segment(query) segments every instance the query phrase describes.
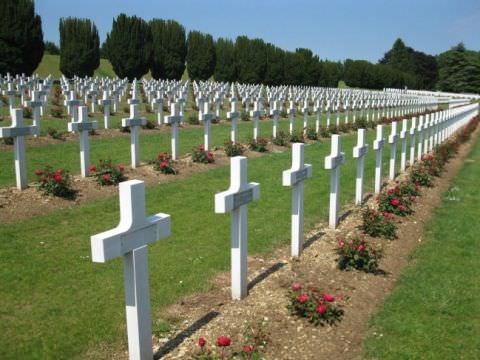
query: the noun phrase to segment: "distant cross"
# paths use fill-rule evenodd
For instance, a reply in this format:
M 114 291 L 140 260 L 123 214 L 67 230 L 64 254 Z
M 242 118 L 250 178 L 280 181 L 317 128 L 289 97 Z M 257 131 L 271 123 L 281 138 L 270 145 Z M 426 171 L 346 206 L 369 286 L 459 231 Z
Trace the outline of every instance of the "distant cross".
M 164 101 L 162 92 L 161 91 L 157 91 L 157 95 L 152 101 L 152 108 L 154 108 L 157 115 L 157 121 L 158 125 L 162 125 L 163 123 L 163 105 Z
M 404 172 L 406 168 L 407 143 L 408 127 L 408 120 L 403 118 L 402 123 L 402 129 L 400 133 L 401 147 L 401 151 L 400 172 Z
M 76 99 L 75 91 L 71 90 L 69 93 L 69 99 L 65 102 L 67 106 L 72 120 L 70 121 L 74 122 L 78 121 L 78 106 L 80 105 L 80 101 Z
M 332 135 L 331 142 L 331 154 L 325 158 L 325 169 L 331 170 L 330 189 L 329 221 L 330 228 L 335 229 L 338 224 L 338 215 L 340 204 L 340 174 L 341 166 L 345 161 L 345 154 L 341 150 L 340 135 Z
M 419 120 L 419 124 L 417 130 L 418 135 L 417 150 L 417 161 L 421 161 L 422 156 L 423 154 L 422 150 L 423 142 L 424 127 L 423 116 L 421 115 Z
M 239 116 L 240 118 L 240 114 L 237 110 L 237 102 L 236 98 L 232 97 L 231 102 L 231 111 L 227 113 L 227 117 L 231 122 L 231 139 L 232 143 L 236 144 L 237 132 L 237 123 Z
M 80 151 L 81 173 L 82 177 L 86 177 L 89 176 L 90 159 L 89 140 L 89 131 L 93 130 L 97 128 L 97 121 L 88 121 L 88 106 L 79 106 L 79 122 L 68 122 L 68 130 L 71 132 L 79 133 L 80 139 Z
M 104 128 L 109 130 L 110 126 L 110 107 L 112 103 L 112 100 L 108 98 L 108 91 L 104 89 L 103 94 L 103 95 L 101 100 L 99 100 L 99 104 L 103 106 L 104 122 Z
M 259 134 L 259 120 L 263 113 L 263 112 L 260 108 L 261 104 L 260 100 L 258 100 L 254 102 L 254 110 L 250 112 L 250 116 L 252 117 L 253 121 L 254 128 L 253 131 L 253 139 L 257 141 Z
M 175 103 L 171 103 L 171 115 L 165 118 L 165 123 L 171 125 L 171 144 L 172 160 L 178 160 L 179 152 L 179 141 L 178 128 L 179 124 L 182 120 L 182 117 L 179 112 L 179 106 Z
M 214 114 L 210 113 L 210 105 L 208 101 L 207 101 L 203 103 L 204 107 L 204 108 L 202 112 L 200 112 L 200 121 L 202 121 L 204 125 L 204 147 L 205 151 L 209 151 L 210 149 L 210 145 L 211 125 L 211 121 L 215 118 Z
M 294 130 L 294 122 L 296 111 L 295 104 L 293 100 L 290 100 L 290 103 L 288 111 L 289 121 L 289 133 L 292 134 Z
M 259 198 L 260 194 L 260 185 L 257 183 L 248 183 L 247 176 L 247 158 L 242 156 L 239 156 L 231 158 L 231 181 L 229 190 L 215 194 L 215 213 L 224 213 L 231 212 L 231 286 L 232 298 L 238 300 L 247 296 L 248 271 L 247 268 L 248 243 L 248 223 L 247 204 Z
M 320 125 L 322 110 L 321 104 L 321 100 L 318 100 L 315 102 L 314 111 L 316 114 L 316 118 L 315 127 L 317 135 L 319 133 Z
M 132 168 L 137 168 L 140 164 L 139 134 L 140 127 L 146 124 L 146 119 L 138 116 L 138 103 L 134 102 L 130 104 L 130 118 L 122 118 L 122 127 L 130 127 L 131 141 L 131 164 Z
M 148 276 L 148 244 L 161 240 L 169 236 L 171 231 L 170 215 L 160 213 L 149 217 L 145 216 L 145 186 L 143 181 L 133 180 L 120 183 L 119 188 L 120 210 L 120 223 L 116 228 L 91 236 L 92 261 L 103 263 L 118 257 L 123 257 L 126 312 L 129 356 L 130 360 L 153 360 L 151 321 Z
M 291 186 L 292 188 L 291 238 L 291 253 L 292 257 L 299 257 L 303 248 L 304 232 L 304 180 L 312 176 L 312 166 L 309 164 L 304 164 L 304 143 L 294 143 L 292 146 L 292 165 L 291 169 L 283 171 L 283 186 Z
M 383 151 L 384 144 L 383 131 L 383 125 L 377 125 L 376 138 L 373 145 L 373 148 L 376 154 L 375 173 L 375 181 L 374 179 L 375 184 L 374 189 L 376 194 L 380 193 L 381 189 L 382 181 L 382 173 Z
M 432 120 L 434 119 L 431 119 L 430 114 L 427 114 L 425 118 L 424 129 L 423 133 L 424 141 L 423 150 L 423 154 L 427 154 L 429 150 L 429 140 L 431 132 L 432 126 Z
M 41 107 L 43 106 L 43 102 L 41 100 L 40 92 L 38 91 L 33 91 L 32 94 L 32 99 L 31 101 L 27 101 L 26 104 L 28 106 L 32 109 L 32 124 L 36 127 L 37 131 L 34 135 L 34 137 L 36 137 L 40 135 L 40 127 Z
M 303 116 L 303 131 L 306 135 L 307 128 L 308 126 L 308 122 L 309 102 L 308 98 L 309 97 L 305 98 L 302 110 Z
M 270 115 L 273 116 L 273 130 L 272 128 L 273 134 L 272 133 L 274 140 L 277 136 L 278 121 L 280 112 L 279 105 L 279 100 L 278 102 L 277 100 L 273 102 L 273 109 L 270 110 Z
M 3 94 L 4 95 L 8 97 L 9 106 L 9 110 L 11 114 L 15 106 L 15 99 L 18 94 L 18 91 L 13 88 L 13 83 L 9 82 L 8 82 L 6 92 L 4 89 Z
M 412 120 L 410 130 L 409 129 L 410 135 L 410 149 L 409 166 L 413 166 L 413 165 L 415 161 L 415 157 L 416 139 L 416 117 L 413 117 Z
M 365 143 L 365 129 L 358 129 L 357 136 L 357 145 L 353 149 L 353 158 L 357 158 L 356 177 L 355 205 L 361 205 L 363 201 L 363 195 L 364 173 L 364 168 L 365 156 L 368 151 L 368 144 Z
M 388 139 L 388 141 L 390 145 L 390 150 L 389 171 L 389 179 L 392 180 L 395 178 L 396 166 L 396 153 L 398 137 L 397 132 L 397 123 L 395 120 L 391 125 L 391 133 Z

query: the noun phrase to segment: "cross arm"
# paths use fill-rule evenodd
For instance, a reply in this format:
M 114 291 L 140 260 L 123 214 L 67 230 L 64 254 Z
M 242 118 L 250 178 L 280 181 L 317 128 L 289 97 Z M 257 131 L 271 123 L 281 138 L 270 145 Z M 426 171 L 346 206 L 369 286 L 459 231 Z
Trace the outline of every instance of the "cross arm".
M 260 184 L 253 182 L 247 184 L 247 188 L 241 191 L 235 190 L 230 189 L 215 195 L 215 213 L 226 213 L 231 211 L 252 201 L 257 200 L 260 196 Z
M 312 165 L 310 164 L 304 164 L 304 167 L 301 169 L 291 169 L 283 171 L 282 176 L 282 182 L 283 186 L 292 186 L 312 176 Z

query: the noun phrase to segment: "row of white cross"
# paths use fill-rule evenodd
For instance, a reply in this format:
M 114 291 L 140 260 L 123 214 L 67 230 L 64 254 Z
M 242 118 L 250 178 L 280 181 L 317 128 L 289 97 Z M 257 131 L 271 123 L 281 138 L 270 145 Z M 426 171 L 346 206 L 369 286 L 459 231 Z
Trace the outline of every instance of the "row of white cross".
M 124 260 L 125 294 L 129 351 L 130 359 L 153 359 L 152 347 L 147 258 L 147 245 L 171 235 L 170 215 L 160 213 L 149 217 L 145 216 L 145 187 L 142 181 L 132 180 L 120 184 L 120 223 L 116 228 L 91 237 L 92 258 L 93 262 L 104 262 L 122 256 Z M 231 159 L 230 189 L 215 195 L 215 213 L 231 213 L 231 290 L 233 299 L 241 299 L 247 296 L 248 275 L 247 264 L 248 225 L 247 204 L 260 198 L 260 184 L 248 181 L 247 170 L 247 158 L 239 156 Z M 292 222 L 291 226 L 292 256 L 299 257 L 303 246 L 303 224 L 304 180 L 312 176 L 312 166 L 304 163 L 304 144 L 297 143 L 292 145 L 292 168 L 283 172 L 282 178 L 283 186 L 292 186 Z M 422 144 L 418 156 L 430 150 L 436 145 L 442 143 L 479 111 L 478 105 L 471 105 L 452 111 L 442 112 L 440 118 L 446 113 L 438 127 L 433 127 L 434 131 L 424 133 L 419 125 L 419 135 L 418 144 Z M 331 142 L 331 154 L 325 158 L 325 168 L 332 170 L 330 200 L 330 226 L 335 228 L 338 223 L 340 166 L 344 162 L 345 154 L 341 152 L 340 136 L 334 135 Z M 367 150 L 365 142 L 365 132 L 362 128 L 358 135 L 358 142 L 353 152 L 354 157 L 358 159 L 357 165 L 356 202 L 361 203 L 364 196 L 357 193 L 363 186 L 357 182 L 363 175 L 363 158 Z M 377 131 L 377 138 L 374 147 L 379 153 L 383 147 L 381 126 Z M 389 138 L 390 145 L 396 143 L 396 126 L 392 126 L 392 133 Z M 402 132 L 405 137 L 407 130 L 404 125 Z

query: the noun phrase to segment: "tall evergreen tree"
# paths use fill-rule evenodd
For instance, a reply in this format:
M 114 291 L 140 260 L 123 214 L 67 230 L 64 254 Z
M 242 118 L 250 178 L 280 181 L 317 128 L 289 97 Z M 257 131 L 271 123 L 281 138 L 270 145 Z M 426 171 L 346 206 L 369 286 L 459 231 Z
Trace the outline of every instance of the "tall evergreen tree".
M 175 21 L 171 20 L 154 19 L 149 22 L 152 35 L 152 54 L 150 68 L 153 77 L 157 79 L 159 78 L 180 80 L 185 70 L 185 63 L 187 51 L 185 29 L 182 25 Z
M 266 55 L 267 61 L 266 70 L 264 78 L 264 83 L 268 85 L 280 85 L 285 83 L 284 78 L 284 63 L 285 51 L 267 42 L 266 47 Z
M 32 0 L 0 0 L 0 74 L 5 74 L 9 72 L 13 74 L 19 74 L 23 73 L 30 75 L 38 66 L 43 56 L 44 48 L 42 25 L 40 16 L 35 14 L 34 3 Z
M 259 83 L 263 82 L 267 66 L 267 53 L 266 49 L 267 47 L 264 41 L 260 39 L 249 39 L 245 36 L 240 36 L 236 38 L 235 49 L 235 55 L 237 67 L 238 81 L 245 83 Z
M 151 33 L 150 28 L 144 20 L 135 16 L 128 16 L 124 14 L 120 14 L 113 22 L 111 32 L 107 35 L 106 44 L 106 52 L 116 74 L 121 78 L 127 77 L 130 81 L 136 78 L 140 78 L 148 72 L 150 66 L 151 48 Z
M 236 68 L 235 59 L 235 46 L 232 40 L 228 39 L 220 38 L 215 42 L 216 56 L 216 62 L 214 76 L 216 81 L 229 82 L 233 82 L 237 80 Z
M 60 41 L 60 69 L 63 74 L 70 78 L 76 75 L 80 77 L 91 76 L 98 67 L 100 63 L 99 38 L 98 32 L 96 26 L 88 19 L 68 18 L 64 19 L 62 18 L 59 23 Z
M 189 76 L 193 80 L 207 80 L 214 74 L 216 59 L 215 46 L 213 38 L 210 34 L 205 34 L 198 31 L 192 31 L 188 33 L 187 46 L 187 68 Z

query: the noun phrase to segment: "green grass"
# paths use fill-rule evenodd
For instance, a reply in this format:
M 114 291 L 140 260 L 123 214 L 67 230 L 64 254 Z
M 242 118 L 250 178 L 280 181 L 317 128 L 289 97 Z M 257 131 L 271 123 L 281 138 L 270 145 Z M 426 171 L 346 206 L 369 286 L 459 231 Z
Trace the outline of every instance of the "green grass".
M 44 78 L 50 74 L 56 79 L 60 78 L 62 74 L 60 70 L 60 56 L 58 55 L 44 54 L 43 58 L 35 72 L 38 73 L 41 78 Z M 99 68 L 95 70 L 94 76 L 115 77 L 115 74 L 113 70 L 112 66 L 108 60 L 104 59 L 100 59 L 100 64 Z
M 480 142 L 477 141 L 454 184 L 460 190 L 456 194 L 460 201 L 452 201 L 445 195 L 441 205 L 436 210 L 433 218 L 427 225 L 425 240 L 412 256 L 411 265 L 405 269 L 396 288 L 386 301 L 382 309 L 372 320 L 366 347 L 368 359 L 480 359 L 480 222 L 479 192 L 478 181 L 480 177 Z
M 68 142 L 39 146 L 27 146 L 26 152 L 28 177 L 31 182 L 35 180 L 34 171 L 47 165 L 68 170 L 75 174 L 79 174 L 79 145 L 77 141 L 68 141 Z M 92 163 L 96 163 L 100 159 L 105 159 L 109 158 L 116 163 L 130 164 L 130 135 L 112 138 L 100 138 L 90 137 Z M 171 152 L 171 133 L 170 128 L 165 128 L 165 132 L 145 133 L 141 135 L 140 144 L 141 160 L 146 162 L 152 159 L 160 152 Z M 179 133 L 180 149 L 180 154 L 190 153 L 194 146 L 203 143 L 203 126 L 180 129 Z M 15 183 L 13 156 L 12 149 L 0 151 L 0 187 L 11 186 Z M 229 139 L 231 126 L 228 122 L 221 124 L 211 124 L 212 146 L 222 146 L 225 140 Z M 46 135 L 47 129 L 52 128 L 62 131 L 66 130 L 68 121 L 64 119 L 46 119 L 41 122 L 42 135 Z M 238 130 L 239 140 L 245 142 L 253 136 L 253 123 L 239 121 Z M 260 122 L 260 136 L 270 137 L 272 132 L 272 120 L 265 120 Z M 127 115 L 115 116 L 111 118 L 112 128 L 121 124 L 121 118 Z M 303 117 L 298 116 L 295 121 L 296 131 L 302 131 Z M 288 120 L 280 120 L 279 126 L 281 130 L 288 132 Z M 103 117 L 96 113 L 99 128 L 103 128 Z M 2 126 L 7 126 L 11 122 L 7 119 L 2 122 Z M 154 120 L 155 114 L 147 114 L 147 118 Z M 309 121 L 310 126 L 315 125 L 313 116 Z M 5 113 L 8 108 L 4 108 Z M 327 120 L 323 119 L 323 124 Z
M 120 259 L 104 264 L 93 264 L 90 258 L 90 236 L 116 226 L 119 215 L 117 196 L 55 212 L 13 224 L 0 224 L 0 251 L 2 262 L 0 269 L 0 297 L 2 301 L 0 328 L 0 359 L 32 358 L 59 359 L 84 358 L 89 350 L 125 344 L 123 281 L 122 263 Z M 229 187 L 229 166 L 224 166 L 183 179 L 148 188 L 146 192 L 147 214 L 164 212 L 172 215 L 172 236 L 149 247 L 150 290 L 153 313 L 193 292 L 206 290 L 211 286 L 209 281 L 217 272 L 229 270 L 230 216 L 214 214 L 214 194 Z M 279 245 L 289 243 L 291 189 L 281 187 L 281 173 L 291 165 L 291 152 L 283 152 L 249 160 L 249 180 L 261 183 L 261 199 L 249 207 L 249 253 L 269 253 Z M 329 193 L 329 172 L 323 170 L 324 158 L 330 151 L 330 144 L 326 140 L 306 147 L 306 161 L 313 164 L 313 177 L 307 181 L 305 192 L 305 230 L 311 229 L 320 219 L 326 219 Z M 351 150 L 356 142 L 356 134 L 342 136 L 342 144 L 347 154 L 347 161 L 342 170 L 341 184 L 342 188 L 341 203 L 345 204 L 353 199 L 355 171 Z M 366 160 L 366 189 L 371 190 L 373 184 L 374 152 L 370 150 Z M 367 136 L 369 142 L 373 140 L 374 132 L 370 131 Z

